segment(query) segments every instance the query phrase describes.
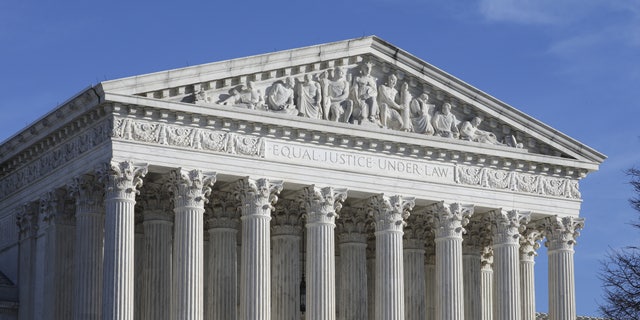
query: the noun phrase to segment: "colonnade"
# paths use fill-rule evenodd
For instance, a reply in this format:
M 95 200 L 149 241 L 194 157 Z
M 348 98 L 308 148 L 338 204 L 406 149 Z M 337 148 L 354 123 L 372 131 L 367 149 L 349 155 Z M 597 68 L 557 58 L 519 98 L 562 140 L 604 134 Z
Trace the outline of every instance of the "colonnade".
M 165 178 L 155 181 L 143 180 L 147 172 L 146 165 L 123 162 L 110 164 L 103 172 L 77 177 L 68 189 L 68 196 L 75 200 L 73 213 L 59 206 L 51 216 L 75 216 L 74 246 L 71 283 L 56 283 L 48 289 L 72 294 L 73 300 L 44 303 L 57 312 L 51 313 L 51 319 L 301 319 L 385 319 L 463 319 L 530 320 L 535 318 L 533 261 L 540 239 L 546 236 L 549 259 L 549 319 L 560 320 L 575 319 L 575 296 L 573 267 L 573 247 L 583 220 L 569 217 L 547 217 L 533 221 L 529 212 L 500 210 L 474 213 L 474 205 L 442 201 L 414 209 L 416 199 L 401 195 L 379 194 L 345 203 L 349 191 L 335 187 L 310 185 L 288 193 L 286 199 L 278 199 L 284 183 L 280 180 L 243 178 L 223 184 L 212 193 L 217 174 L 198 170 L 175 169 Z M 20 299 L 25 303 L 56 298 L 35 289 L 27 280 L 38 276 L 32 265 L 42 262 L 36 253 L 39 246 L 53 251 L 64 242 L 40 244 L 51 237 L 38 237 L 38 233 L 57 232 L 55 228 L 32 228 L 34 224 L 55 224 L 57 220 L 37 218 L 46 206 L 27 204 L 17 215 L 21 231 L 20 254 Z M 21 319 L 33 319 L 46 310 L 21 308 Z M 134 291 L 135 263 L 141 263 L 142 284 Z M 53 271 L 64 273 L 63 259 L 54 259 Z M 137 239 L 144 241 L 139 257 L 133 249 Z M 136 222 L 142 225 L 143 237 L 135 237 Z M 336 247 L 340 253 L 340 263 L 336 265 Z

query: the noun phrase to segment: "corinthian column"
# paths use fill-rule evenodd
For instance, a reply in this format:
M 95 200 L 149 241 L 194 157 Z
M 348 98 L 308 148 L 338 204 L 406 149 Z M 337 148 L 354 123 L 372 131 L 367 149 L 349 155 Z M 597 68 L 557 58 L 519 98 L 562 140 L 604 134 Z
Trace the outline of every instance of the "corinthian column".
M 519 320 L 521 316 L 520 282 L 519 261 L 519 242 L 521 223 L 527 223 L 529 219 L 530 213 L 525 213 L 514 210 L 509 211 L 503 210 L 496 210 L 491 213 L 492 220 L 494 260 L 493 267 L 495 271 L 496 299 L 496 320 Z
M 84 175 L 75 179 L 71 186 L 72 194 L 76 199 L 76 236 L 75 259 L 74 300 L 73 318 L 77 320 L 98 320 L 102 318 L 103 261 L 104 229 L 104 190 L 101 185 L 93 175 Z
M 106 207 L 104 249 L 105 247 L 104 264 L 103 319 L 133 319 L 134 293 L 134 251 L 135 233 L 134 229 L 135 223 L 134 209 L 137 190 L 142 184 L 142 179 L 147 173 L 146 165 L 136 165 L 126 162 L 112 162 L 103 177 L 106 178 L 105 207 Z
M 426 248 L 425 263 L 425 290 L 426 300 L 425 304 L 426 314 L 425 320 L 436 320 L 436 293 L 435 256 L 435 244 L 433 240 L 433 234 L 432 230 L 428 230 L 427 240 L 425 248 Z
M 465 319 L 479 319 L 482 312 L 482 305 L 483 301 L 482 296 L 482 265 L 481 256 L 484 247 L 490 245 L 491 238 L 486 234 L 491 230 L 487 224 L 483 221 L 479 220 L 471 222 L 467 228 L 467 233 L 464 237 L 463 246 L 463 259 L 464 299 Z
M 271 222 L 272 228 L 271 246 L 272 250 L 271 272 L 271 294 L 272 300 L 271 319 L 300 319 L 300 283 L 301 279 L 300 258 L 300 254 L 302 237 L 301 216 L 301 210 L 300 203 L 294 200 L 280 199 L 275 208 L 275 213 Z
M 539 242 L 542 237 L 542 233 L 533 226 L 527 226 L 527 228 L 522 234 L 520 238 L 520 268 L 522 307 L 522 320 L 535 320 L 535 314 L 536 310 L 535 305 L 535 289 L 534 266 L 534 259 L 537 254 L 537 250 L 540 246 Z
M 282 181 L 273 181 L 263 178 L 255 180 L 247 177 L 238 181 L 235 191 L 241 202 L 241 215 L 242 230 L 240 304 L 240 320 L 270 320 L 271 293 L 270 286 L 270 229 L 271 211 L 277 200 L 277 195 L 282 189 Z
M 172 319 L 181 320 L 201 320 L 203 316 L 203 254 L 204 206 L 211 191 L 211 187 L 215 182 L 215 172 L 205 173 L 199 170 L 191 170 L 179 169 L 171 172 L 171 185 L 173 189 L 175 209 L 174 238 L 172 306 Z
M 404 277 L 405 315 L 404 320 L 424 320 L 426 317 L 426 304 L 425 253 L 426 231 L 424 214 L 412 214 L 407 220 L 407 227 L 404 228 L 403 251 Z
M 575 294 L 573 248 L 576 243 L 576 239 L 579 234 L 578 230 L 583 228 L 584 224 L 584 219 L 580 218 L 566 217 L 555 217 L 547 217 L 543 223 L 544 233 L 547 239 L 544 245 L 548 248 L 549 298 L 549 320 L 571 320 L 576 319 Z
M 142 252 L 144 283 L 144 291 L 136 294 L 141 295 L 143 300 L 142 305 L 138 306 L 142 308 L 141 316 L 143 320 L 169 320 L 171 315 L 172 269 L 173 235 L 173 214 L 170 205 L 168 188 L 158 183 L 146 183 L 140 200 L 143 216 L 144 242 L 145 248 Z
M 335 189 L 331 187 L 321 187 L 310 186 L 303 189 L 303 194 L 301 198 L 305 211 L 307 232 L 306 265 L 307 282 L 306 287 L 306 305 L 307 311 L 305 315 L 306 320 L 334 320 L 336 316 L 335 301 L 335 248 L 334 237 L 335 220 L 347 195 L 347 189 Z
M 481 292 L 482 290 L 481 306 L 482 310 L 479 319 L 484 320 L 493 320 L 493 302 L 494 298 L 493 281 L 493 270 L 492 266 L 493 262 L 493 250 L 491 246 L 485 246 L 482 251 L 481 260 Z
M 465 231 L 464 227 L 468 224 L 470 216 L 473 214 L 473 206 L 456 203 L 449 204 L 441 201 L 433 206 L 433 216 L 436 250 L 436 319 L 443 320 L 460 320 L 464 319 L 463 273 L 462 264 L 462 235 Z
M 18 297 L 20 302 L 20 306 L 17 319 L 22 320 L 29 320 L 34 319 L 37 306 L 35 304 L 36 292 L 36 277 L 35 266 L 37 262 L 36 258 L 37 248 L 37 236 L 39 225 L 39 219 L 38 204 L 35 202 L 31 202 L 22 205 L 16 209 L 16 222 L 19 229 L 19 248 L 18 275 L 19 279 L 18 286 Z
M 398 196 L 386 196 L 382 194 L 369 198 L 367 209 L 369 214 L 375 221 L 376 250 L 375 313 L 376 319 L 385 320 L 404 319 L 405 314 L 404 305 L 404 277 L 403 254 L 403 228 L 414 204 L 414 198 Z
M 207 296 L 208 300 L 205 304 L 205 319 L 218 320 L 237 320 L 237 236 L 239 225 L 238 203 L 231 192 L 215 192 L 213 197 L 214 203 L 212 214 L 208 222 L 209 244 L 208 264 L 209 268 L 208 284 L 207 288 L 208 292 Z
M 363 209 L 348 207 L 341 210 L 341 216 L 337 223 L 338 237 L 339 247 L 341 255 L 341 262 L 338 275 L 340 286 L 340 296 L 342 297 L 338 302 L 338 318 L 342 320 L 368 320 L 368 304 L 367 297 L 368 293 L 367 276 L 367 237 L 366 228 L 367 216 Z

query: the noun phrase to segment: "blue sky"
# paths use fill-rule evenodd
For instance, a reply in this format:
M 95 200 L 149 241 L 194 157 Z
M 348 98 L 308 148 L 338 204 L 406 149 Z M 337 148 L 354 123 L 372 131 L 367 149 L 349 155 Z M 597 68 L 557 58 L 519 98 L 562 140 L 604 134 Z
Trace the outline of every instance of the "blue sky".
M 640 243 L 640 233 L 627 224 L 638 215 L 629 207 L 627 199 L 633 195 L 623 170 L 640 164 L 640 6 L 639 0 L 616 1 L 594 0 L 495 0 L 431 1 L 427 0 L 321 1 L 219 1 L 225 3 L 182 1 L 178 2 L 108 1 L 0 1 L 0 141 L 4 140 L 87 86 L 106 80 L 251 55 L 371 35 L 376 35 L 609 156 L 599 171 L 588 176 L 580 185 L 584 201 L 581 215 L 586 218 L 586 226 L 578 240 L 575 259 L 578 314 L 597 315 L 597 304 L 601 295 L 600 282 L 597 278 L 599 261 L 609 249 Z M 542 248 L 536 265 L 538 310 L 547 312 L 546 275 L 546 250 Z

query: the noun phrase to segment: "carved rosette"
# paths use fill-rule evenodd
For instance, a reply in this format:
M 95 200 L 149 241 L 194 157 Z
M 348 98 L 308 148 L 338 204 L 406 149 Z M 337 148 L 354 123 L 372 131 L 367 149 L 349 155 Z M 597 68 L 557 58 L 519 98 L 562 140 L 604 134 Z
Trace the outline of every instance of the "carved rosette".
M 415 198 L 411 197 L 404 197 L 399 195 L 387 196 L 383 194 L 381 194 L 370 197 L 367 206 L 367 213 L 374 219 L 375 229 L 376 232 L 388 231 L 397 232 L 402 232 L 403 228 L 406 224 L 405 220 L 410 216 L 410 212 L 413 208 L 415 204 Z
M 339 217 L 337 213 L 340 212 L 343 203 L 347 197 L 347 190 L 342 188 L 324 187 L 323 188 L 314 185 L 303 188 L 300 198 L 303 207 L 304 207 L 307 224 L 324 223 L 335 224 L 335 219 Z
M 195 169 L 190 171 L 182 168 L 179 169 L 172 171 L 170 177 L 170 185 L 174 198 L 175 207 L 178 208 L 186 207 L 193 208 L 202 208 L 208 201 L 207 197 L 211 194 L 211 187 L 216 181 L 216 172 L 203 172 L 200 170 Z
M 537 251 L 540 246 L 540 242 L 543 237 L 543 232 L 534 226 L 527 226 L 526 230 L 521 233 L 520 242 L 520 259 L 523 261 L 533 261 L 534 257 L 537 256 Z
M 136 204 L 143 213 L 143 221 L 154 220 L 158 220 L 173 221 L 173 216 L 171 191 L 166 182 L 146 182 L 145 187 L 141 189 L 141 196 L 136 200 Z
M 427 219 L 424 214 L 417 214 L 413 213 L 406 220 L 407 224 L 403 230 L 403 242 L 404 248 L 411 249 L 419 249 L 424 250 L 425 246 L 426 238 L 428 234 L 428 228 Z
M 474 205 L 465 205 L 458 203 L 446 203 L 443 201 L 437 203 L 432 206 L 432 215 L 434 227 L 434 233 L 436 238 L 462 238 L 462 234 L 466 232 L 465 228 L 474 212 Z
M 76 202 L 77 212 L 81 212 L 85 213 L 89 212 L 94 213 L 99 213 L 103 212 L 104 200 L 103 198 L 104 194 L 104 188 L 95 175 L 86 174 L 75 178 L 68 187 L 71 192 L 71 196 L 76 198 Z
M 240 180 L 235 184 L 234 194 L 240 202 L 242 217 L 246 216 L 255 215 L 269 217 L 274 204 L 278 201 L 278 195 L 282 190 L 283 181 L 279 180 L 270 180 L 265 178 L 253 179 L 246 177 Z
M 206 229 L 238 229 L 240 224 L 239 219 L 239 203 L 235 196 L 232 192 L 222 191 L 213 191 L 211 206 L 207 208 L 206 215 Z
M 547 239 L 545 245 L 549 251 L 560 250 L 573 250 L 573 248 L 577 243 L 576 239 L 580 235 L 579 230 L 584 227 L 584 218 L 564 217 L 553 216 L 555 217 L 546 217 L 542 224 L 544 234 Z
M 337 228 L 338 239 L 340 243 L 366 243 L 368 236 L 367 231 L 368 227 L 367 226 L 370 221 L 368 216 L 366 214 L 364 208 L 346 207 L 341 210 L 340 219 L 336 222 Z
M 302 230 L 301 221 L 301 213 L 302 209 L 300 205 L 299 201 L 288 199 L 281 199 L 275 206 L 273 217 L 271 221 L 272 236 L 283 235 L 295 235 L 297 236 L 301 235 Z
M 519 245 L 520 232 L 524 231 L 526 227 L 525 225 L 529 222 L 531 212 L 521 212 L 517 210 L 495 210 L 490 213 L 491 219 L 491 226 L 493 233 L 493 241 L 494 245 L 511 244 Z

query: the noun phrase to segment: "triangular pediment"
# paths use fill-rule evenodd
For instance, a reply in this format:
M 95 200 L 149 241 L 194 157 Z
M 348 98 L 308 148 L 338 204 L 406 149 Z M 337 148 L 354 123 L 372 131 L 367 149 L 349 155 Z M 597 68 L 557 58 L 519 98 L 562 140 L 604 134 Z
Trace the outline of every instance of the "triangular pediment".
M 121 79 L 104 82 L 99 85 L 105 93 L 134 96 L 195 105 L 250 109 L 280 114 L 284 117 L 307 117 L 387 129 L 412 132 L 425 138 L 440 141 L 444 138 L 512 149 L 516 151 L 575 160 L 591 164 L 595 168 L 604 160 L 605 156 L 533 118 L 404 51 L 372 35 L 362 38 L 236 59 Z

